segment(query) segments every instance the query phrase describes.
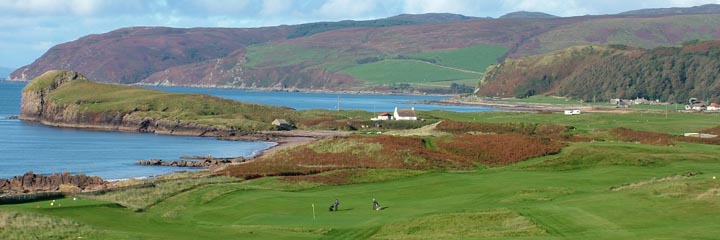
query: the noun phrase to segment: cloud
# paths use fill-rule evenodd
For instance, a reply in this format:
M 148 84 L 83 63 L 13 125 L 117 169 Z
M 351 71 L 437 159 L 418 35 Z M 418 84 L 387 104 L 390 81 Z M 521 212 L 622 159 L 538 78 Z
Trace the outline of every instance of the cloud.
M 367 17 L 368 15 L 372 16 L 372 12 L 378 5 L 376 1 L 372 0 L 365 0 L 361 1 L 351 0 L 329 0 L 322 5 L 317 11 L 317 14 L 322 17 L 339 18 Z
M 262 8 L 260 12 L 260 15 L 267 16 L 276 16 L 280 14 L 288 12 L 292 7 L 293 5 L 293 1 L 291 0 L 264 0 L 262 3 Z
M 404 0 L 404 11 L 407 13 L 419 14 L 424 13 L 456 13 L 469 15 L 473 15 L 477 14 L 483 5 L 492 5 L 496 4 L 486 1 L 464 0 L 443 1 L 431 0 Z

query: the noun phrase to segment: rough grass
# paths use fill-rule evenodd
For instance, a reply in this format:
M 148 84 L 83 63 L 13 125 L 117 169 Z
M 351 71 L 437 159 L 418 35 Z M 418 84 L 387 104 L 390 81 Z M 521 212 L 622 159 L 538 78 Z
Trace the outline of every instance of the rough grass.
M 547 235 L 546 231 L 541 228 L 526 218 L 518 214 L 508 210 L 495 210 L 486 212 L 441 214 L 422 217 L 411 220 L 389 224 L 380 229 L 371 239 L 442 239 L 455 238 L 461 236 L 466 239 L 509 237 L 521 237 L 538 236 Z
M 138 187 L 117 191 L 113 191 L 98 195 L 87 195 L 85 198 L 115 202 L 125 207 L 135 211 L 143 211 L 152 206 L 168 198 L 197 187 L 211 184 L 230 183 L 242 181 L 240 179 L 221 176 L 211 176 L 207 177 L 193 177 L 181 178 L 171 177 L 162 179 L 135 180 L 124 184 L 134 185 Z
M 40 239 L 79 239 L 83 238 L 90 239 L 95 239 L 98 233 L 93 229 L 85 225 L 66 219 L 37 214 L 23 213 L 2 210 L 0 213 L 0 234 L 1 238 L 7 240 Z

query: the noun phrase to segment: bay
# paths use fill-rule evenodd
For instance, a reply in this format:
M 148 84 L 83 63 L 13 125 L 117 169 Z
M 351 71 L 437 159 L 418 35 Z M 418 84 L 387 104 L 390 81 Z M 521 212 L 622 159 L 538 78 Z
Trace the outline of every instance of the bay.
M 263 150 L 276 144 L 269 142 L 223 141 L 212 138 L 171 136 L 149 134 L 105 132 L 58 128 L 7 118 L 19 114 L 21 91 L 26 83 L 0 82 L 0 179 L 24 174 L 29 171 L 45 174 L 61 172 L 79 173 L 102 177 L 106 179 L 120 179 L 152 176 L 185 170 L 194 170 L 171 167 L 138 166 L 133 163 L 138 160 L 155 159 L 174 160 L 184 155 L 193 155 L 221 157 L 253 156 Z M 150 87 L 159 90 L 174 92 L 206 94 L 239 101 L 289 107 L 300 110 L 313 109 L 337 110 L 338 106 L 342 109 L 362 110 L 376 112 L 392 112 L 395 107 L 404 108 L 414 107 L 419 110 L 474 111 L 494 111 L 492 108 L 469 106 L 452 106 L 424 104 L 418 102 L 441 100 L 443 96 L 326 93 L 255 91 L 235 89 L 196 88 L 176 87 Z

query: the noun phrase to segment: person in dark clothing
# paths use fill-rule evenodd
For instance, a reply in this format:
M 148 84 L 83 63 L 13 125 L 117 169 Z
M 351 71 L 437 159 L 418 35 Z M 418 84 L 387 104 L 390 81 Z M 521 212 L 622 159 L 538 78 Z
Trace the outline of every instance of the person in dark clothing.
M 381 209 L 380 205 L 376 199 L 374 197 L 373 199 L 373 209 L 375 210 L 379 210 Z

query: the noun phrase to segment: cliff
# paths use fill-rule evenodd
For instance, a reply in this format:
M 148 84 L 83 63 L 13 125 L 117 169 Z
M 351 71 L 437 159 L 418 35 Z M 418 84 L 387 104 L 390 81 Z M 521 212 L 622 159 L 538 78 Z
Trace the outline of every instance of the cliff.
M 204 95 L 190 94 L 176 94 L 128 86 L 96 83 L 73 71 L 54 70 L 45 73 L 32 81 L 23 89 L 20 114 L 19 118 L 28 121 L 34 121 L 53 126 L 115 131 L 142 132 L 177 135 L 208 136 L 219 136 L 225 137 L 257 131 L 275 129 L 270 123 L 276 118 L 287 118 L 293 116 L 295 111 L 291 109 L 243 103 Z

